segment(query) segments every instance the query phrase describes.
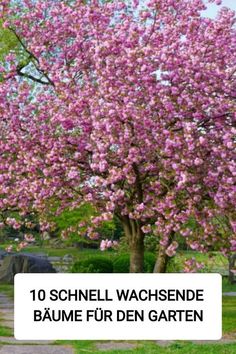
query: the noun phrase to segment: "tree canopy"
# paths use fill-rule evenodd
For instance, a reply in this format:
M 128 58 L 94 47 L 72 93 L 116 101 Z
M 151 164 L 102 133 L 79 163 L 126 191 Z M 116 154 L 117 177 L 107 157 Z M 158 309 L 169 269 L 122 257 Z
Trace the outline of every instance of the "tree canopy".
M 235 13 L 229 9 L 222 7 L 216 19 L 202 17 L 201 12 L 207 7 L 202 0 L 150 0 L 144 4 L 140 1 L 114 1 L 106 3 L 94 0 L 86 4 L 82 1 L 24 0 L 20 6 L 8 0 L 2 3 L 5 24 L 15 35 L 30 60 L 20 67 L 14 55 L 8 57 L 7 66 L 1 68 L 5 79 L 0 88 L 1 139 L 0 176 L 0 209 L 19 208 L 23 213 L 30 209 L 45 213 L 59 203 L 58 213 L 65 208 L 76 208 L 85 202 L 92 203 L 101 215 L 92 219 L 92 227 L 115 216 L 120 219 L 130 243 L 131 253 L 131 271 L 137 272 L 143 269 L 143 241 L 145 234 L 153 232 L 168 256 L 174 255 L 178 245 L 175 239 L 176 234 L 183 236 L 192 249 L 203 251 L 215 244 L 224 252 L 235 250 L 236 238 L 236 221 L 235 217 L 236 193 L 235 187 L 236 177 L 235 125 L 236 119 L 236 56 Z M 195 220 L 195 228 L 189 227 L 190 219 Z

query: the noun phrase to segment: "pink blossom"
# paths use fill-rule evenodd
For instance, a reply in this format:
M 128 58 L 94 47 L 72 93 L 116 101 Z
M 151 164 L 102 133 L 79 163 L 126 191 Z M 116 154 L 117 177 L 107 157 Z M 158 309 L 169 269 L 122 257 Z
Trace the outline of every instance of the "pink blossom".
M 23 250 L 22 249 L 27 247 L 28 246 L 28 242 L 24 242 L 24 241 L 20 243 L 17 247 L 17 251 Z
M 56 229 L 51 220 L 66 210 L 76 210 L 86 203 L 90 204 L 94 211 L 93 217 L 83 226 L 89 237 L 98 239 L 95 227 L 115 217 L 120 220 L 129 242 L 132 234 L 141 235 L 151 232 L 156 236 L 158 244 L 166 248 L 167 255 L 174 256 L 178 247 L 172 240 L 178 233 L 193 249 L 201 251 L 216 248 L 226 254 L 234 251 L 236 190 L 235 127 L 236 108 L 235 103 L 235 15 L 228 7 L 221 8 L 216 19 L 208 19 L 201 14 L 208 7 L 202 0 L 105 1 L 84 2 L 78 1 L 28 0 L 19 1 L 1 1 L 0 7 L 1 19 L 5 27 L 13 29 L 31 55 L 31 62 L 20 70 L 18 54 L 12 49 L 1 65 L 0 106 L 0 210 L 4 212 L 19 210 L 19 220 L 10 217 L 6 218 L 6 224 L 18 230 L 26 223 L 25 216 L 29 214 L 40 215 L 40 231 L 45 232 Z M 66 238 L 71 232 L 78 234 L 79 225 L 73 226 L 61 235 Z M 186 264 L 187 269 L 198 268 L 198 264 Z M 109 240 L 103 240 L 102 249 L 106 249 Z M 224 235 L 222 228 L 218 219 L 224 219 Z M 220 0 L 211 0 L 216 4 L 220 5 Z
M 24 237 L 25 241 L 30 243 L 35 241 L 35 239 L 33 235 L 31 234 L 25 234 Z
M 176 253 L 176 251 L 178 247 L 178 243 L 175 241 L 174 240 L 166 250 L 166 254 L 170 257 L 173 257 Z
M 184 272 L 189 273 L 194 273 L 203 268 L 204 268 L 204 264 L 199 262 L 197 262 L 195 258 L 190 258 L 192 259 L 185 260 L 184 265 Z
M 151 232 L 152 230 L 151 225 L 146 225 L 142 227 L 142 231 L 146 234 Z
M 106 239 L 107 240 L 102 240 L 100 244 L 100 249 L 101 251 L 105 251 L 105 250 L 114 248 L 115 250 L 118 246 L 118 242 L 116 241 L 114 241 Z
M 199 158 L 197 158 L 194 160 L 194 164 L 197 166 L 199 166 L 203 164 L 203 160 Z

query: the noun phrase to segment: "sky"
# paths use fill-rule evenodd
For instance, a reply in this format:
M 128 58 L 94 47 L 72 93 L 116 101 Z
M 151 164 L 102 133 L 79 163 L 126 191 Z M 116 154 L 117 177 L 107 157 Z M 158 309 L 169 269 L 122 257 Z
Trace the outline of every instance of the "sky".
M 208 10 L 204 12 L 204 16 L 214 18 L 216 15 L 220 7 L 225 6 L 230 8 L 231 9 L 236 11 L 236 0 L 222 0 L 222 4 L 221 6 L 217 6 L 213 4 L 210 4 Z

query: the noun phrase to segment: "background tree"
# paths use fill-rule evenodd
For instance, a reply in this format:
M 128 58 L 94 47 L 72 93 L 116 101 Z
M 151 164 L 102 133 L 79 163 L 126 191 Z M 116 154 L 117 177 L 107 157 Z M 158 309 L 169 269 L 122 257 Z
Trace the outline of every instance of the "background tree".
M 165 255 L 173 256 L 178 246 L 175 236 L 184 237 L 192 249 L 203 251 L 216 244 L 223 252 L 235 250 L 235 210 L 236 198 L 235 187 L 236 169 L 235 136 L 236 59 L 235 13 L 224 7 L 215 20 L 201 17 L 201 11 L 206 8 L 202 0 L 153 0 L 144 5 L 138 1 L 113 1 L 105 4 L 95 0 L 85 5 L 83 1 L 38 1 L 24 0 L 19 7 L 15 2 L 6 1 L 1 5 L 6 27 L 13 33 L 28 56 L 28 62 L 20 66 L 14 55 L 8 57 L 7 65 L 1 69 L 6 80 L 0 88 L 1 140 L 0 148 L 1 208 L 11 208 L 16 205 L 25 213 L 29 210 L 35 210 L 46 215 L 57 206 L 58 215 L 64 208 L 76 208 L 89 201 L 101 213 L 91 220 L 91 226 L 97 227 L 99 223 L 117 217 L 122 224 L 129 243 L 131 257 L 130 272 L 139 272 L 143 270 L 144 237 L 151 232 L 155 234 L 160 245 L 161 254 L 156 269 L 160 272 L 166 260 Z M 227 217 L 228 236 L 223 238 L 217 220 L 223 216 Z M 190 218 L 197 223 L 195 230 L 189 227 Z
M 7 29 L 3 28 L 2 23 L 2 21 L 0 21 L 0 60 L 1 64 L 3 62 L 5 57 L 11 50 L 15 50 L 17 46 L 17 40 L 13 34 Z

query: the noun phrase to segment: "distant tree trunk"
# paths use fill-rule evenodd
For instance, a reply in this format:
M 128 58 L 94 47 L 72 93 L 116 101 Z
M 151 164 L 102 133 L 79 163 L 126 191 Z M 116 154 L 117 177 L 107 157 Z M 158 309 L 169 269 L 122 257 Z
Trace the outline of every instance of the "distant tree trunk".
M 130 253 L 130 273 L 142 273 L 144 270 L 144 235 L 141 229 L 139 222 L 132 220 L 131 220 L 127 217 L 128 218 L 123 218 L 123 221 L 122 221 L 126 237 L 127 237 L 129 245 Z
M 160 246 L 159 249 L 156 262 L 154 268 L 154 273 L 166 273 L 169 257 L 166 255 L 165 250 L 166 252 L 166 247 L 162 246 Z
M 230 256 L 228 260 L 229 260 L 229 278 L 228 278 L 230 283 L 235 285 L 236 281 L 234 272 L 236 264 L 236 254 L 234 254 Z

